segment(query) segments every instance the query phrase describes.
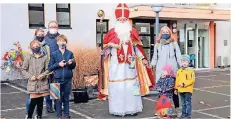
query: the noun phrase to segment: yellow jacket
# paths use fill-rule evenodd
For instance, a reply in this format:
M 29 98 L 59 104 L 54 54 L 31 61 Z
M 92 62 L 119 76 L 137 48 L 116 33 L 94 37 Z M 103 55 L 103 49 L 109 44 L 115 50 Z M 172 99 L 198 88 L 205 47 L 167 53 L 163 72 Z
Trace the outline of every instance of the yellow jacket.
M 184 69 L 180 68 L 177 72 L 175 86 L 176 89 L 178 89 L 178 92 L 182 93 L 187 92 L 193 93 L 194 84 L 195 80 L 195 73 L 193 69 L 189 68 Z M 183 84 L 183 87 L 179 86 L 179 85 Z

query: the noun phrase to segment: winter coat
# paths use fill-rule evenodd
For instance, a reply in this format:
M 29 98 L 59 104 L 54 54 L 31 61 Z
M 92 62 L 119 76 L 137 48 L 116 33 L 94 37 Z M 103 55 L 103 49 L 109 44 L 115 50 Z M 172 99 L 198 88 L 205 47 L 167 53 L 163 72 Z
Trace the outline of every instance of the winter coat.
M 178 68 L 181 64 L 181 54 L 180 49 L 177 43 L 175 42 L 172 42 L 168 43 L 160 43 L 155 44 L 154 50 L 154 54 L 151 61 L 152 67 L 153 65 L 156 69 L 156 74 L 155 72 L 156 78 L 156 83 L 159 80 L 163 71 L 162 69 L 166 64 L 170 64 L 172 66 L 174 74 L 175 75 L 178 69 Z
M 48 63 L 49 61 L 47 56 L 42 54 L 41 56 L 37 58 L 32 54 L 29 54 L 25 59 L 23 63 L 22 69 L 22 73 L 25 78 L 28 79 L 27 89 L 29 93 L 48 93 L 49 86 L 48 85 L 48 81 L 46 79 L 46 74 L 48 74 Z M 32 76 L 37 76 L 41 74 L 44 78 L 41 80 L 35 80 L 33 81 L 31 80 Z
M 50 61 L 48 67 L 49 67 L 49 71 L 54 71 L 54 75 L 55 79 L 56 82 L 71 81 L 71 80 L 73 76 L 73 72 L 71 71 L 75 68 L 76 64 L 74 58 L 74 56 L 72 52 L 66 49 L 64 53 L 62 54 L 63 53 L 59 50 L 56 51 L 51 54 L 51 56 Z M 73 59 L 73 60 L 72 64 L 68 64 L 63 67 L 60 67 L 59 64 L 62 60 L 65 60 L 66 63 L 68 63 L 69 59 Z
M 178 91 L 180 93 L 188 92 L 193 93 L 193 91 L 195 80 L 195 73 L 193 69 L 191 68 L 187 68 L 185 69 L 181 68 L 177 71 L 176 80 L 175 87 Z M 184 86 L 183 87 L 179 87 L 177 86 L 182 84 L 182 82 Z
M 156 84 L 156 88 L 159 89 L 160 93 L 159 92 L 159 96 L 162 96 L 164 93 L 169 99 L 173 99 L 173 91 L 175 79 L 172 77 L 165 77 L 167 78 L 162 78 L 159 80 L 158 81 Z
M 56 39 L 59 35 L 59 33 L 55 34 L 56 35 L 51 34 L 48 32 L 44 38 L 45 42 L 45 44 L 49 46 L 50 52 L 50 54 L 55 51 L 59 49 Z

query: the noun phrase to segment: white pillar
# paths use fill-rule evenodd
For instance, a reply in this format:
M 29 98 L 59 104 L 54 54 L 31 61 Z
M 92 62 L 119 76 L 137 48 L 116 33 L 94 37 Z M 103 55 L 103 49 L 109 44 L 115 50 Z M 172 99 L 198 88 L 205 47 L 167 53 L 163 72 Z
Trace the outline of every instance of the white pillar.
M 184 26 L 185 32 L 185 54 L 188 54 L 188 41 L 187 36 L 188 38 L 187 29 L 187 22 Z
M 198 46 L 198 24 L 196 22 L 195 27 L 195 39 L 193 40 L 196 40 L 196 56 L 195 54 L 196 58 L 195 61 L 196 59 L 196 65 L 195 63 L 196 67 L 194 68 L 198 68 L 199 61 L 198 60 L 198 56 L 199 58 L 198 53 L 198 49 L 199 51 Z

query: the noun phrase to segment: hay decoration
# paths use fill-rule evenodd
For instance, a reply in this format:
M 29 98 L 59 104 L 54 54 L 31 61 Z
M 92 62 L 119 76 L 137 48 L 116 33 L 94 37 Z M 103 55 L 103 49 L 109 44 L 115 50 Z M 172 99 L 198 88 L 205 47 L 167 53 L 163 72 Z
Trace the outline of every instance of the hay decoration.
M 84 75 L 94 74 L 98 73 L 98 72 L 100 65 L 100 48 L 96 47 L 88 47 L 85 45 L 81 43 L 79 44 L 81 45 L 75 45 L 69 46 L 69 49 L 73 52 L 76 62 L 76 67 L 73 71 L 73 77 L 72 88 L 81 88 L 85 87 Z

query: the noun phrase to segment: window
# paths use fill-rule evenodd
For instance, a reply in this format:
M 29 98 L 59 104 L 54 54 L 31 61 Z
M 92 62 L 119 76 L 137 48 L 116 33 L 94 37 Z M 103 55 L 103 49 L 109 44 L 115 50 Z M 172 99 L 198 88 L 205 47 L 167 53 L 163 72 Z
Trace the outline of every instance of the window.
M 228 41 L 226 40 L 224 40 L 224 46 L 227 46 L 228 45 Z
M 29 14 L 29 26 L 30 28 L 45 27 L 44 22 L 44 4 L 28 4 Z
M 100 48 L 101 44 L 101 32 L 100 27 L 101 29 L 100 25 L 100 21 L 98 18 L 96 21 L 96 43 Z M 103 38 L 105 36 L 108 31 L 108 20 L 103 20 Z
M 59 28 L 69 28 L 71 27 L 70 14 L 70 4 L 56 4 L 56 10 L 57 22 L 59 26 Z

